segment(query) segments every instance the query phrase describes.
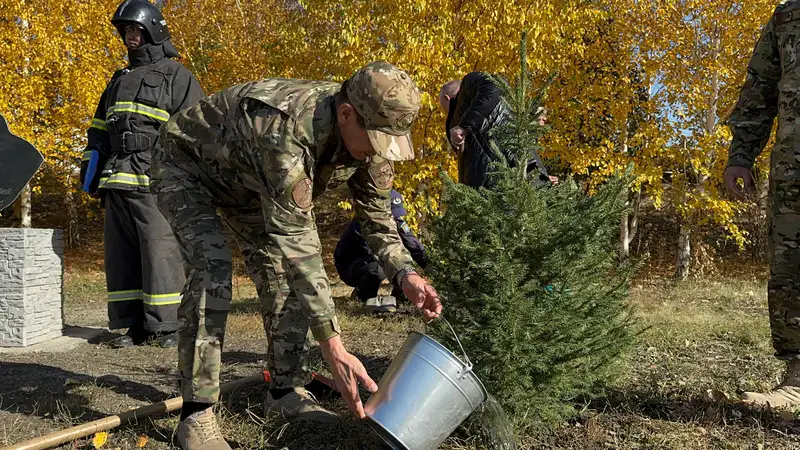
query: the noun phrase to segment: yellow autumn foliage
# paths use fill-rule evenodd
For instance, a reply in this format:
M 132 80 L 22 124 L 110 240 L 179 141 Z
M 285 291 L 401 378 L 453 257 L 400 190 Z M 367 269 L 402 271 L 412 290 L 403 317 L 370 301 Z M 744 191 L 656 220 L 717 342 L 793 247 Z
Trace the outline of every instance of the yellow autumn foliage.
M 651 2 L 637 2 L 635 7 L 623 12 L 627 26 L 633 33 L 651 73 L 658 77 L 661 93 L 655 102 L 660 110 L 670 113 L 660 117 L 665 148 L 664 168 L 674 171 L 673 186 L 670 200 L 681 216 L 682 226 L 690 229 L 708 222 L 714 222 L 726 228 L 737 243 L 743 244 L 745 236 L 733 220 L 743 205 L 728 201 L 723 194 L 722 176 L 726 162 L 731 135 L 724 122 L 736 101 L 745 77 L 747 64 L 761 29 L 771 15 L 777 3 L 772 0 L 754 0 L 746 2 L 727 0 L 655 0 Z M 767 150 L 758 163 L 764 166 Z
M 45 164 L 34 182 L 34 189 L 46 181 L 56 185 L 63 184 L 75 165 L 79 153 L 85 143 L 85 132 L 100 95 L 112 72 L 124 64 L 122 58 L 124 53 L 120 38 L 107 21 L 98 21 L 99 17 L 109 18 L 117 5 L 112 1 L 76 1 L 10 0 L 0 2 L 0 111 L 8 121 L 12 132 L 34 144 L 45 157 Z
M 528 29 L 529 67 L 541 81 L 554 72 L 559 73 L 546 101 L 552 131 L 546 139 L 544 156 L 558 168 L 587 181 L 590 188 L 631 164 L 639 186 L 656 200 L 672 202 L 687 222 L 707 217 L 727 227 L 741 241 L 741 234 L 732 221 L 737 207 L 722 199 L 720 179 L 730 135 L 721 122 L 736 98 L 755 39 L 776 4 L 774 0 L 735 2 L 731 0 L 600 0 L 593 2 L 573 0 L 506 1 L 354 0 L 169 0 L 160 2 L 183 63 L 195 73 L 207 94 L 252 79 L 277 76 L 341 81 L 369 60 L 385 59 L 409 71 L 424 94 L 422 108 L 413 132 L 418 159 L 399 165 L 396 186 L 404 195 L 413 223 L 438 206 L 440 167 L 456 176 L 455 158 L 445 143 L 443 112 L 439 111 L 436 97 L 440 85 L 476 69 L 508 75 L 515 73 L 519 32 Z M 118 0 L 10 0 L 0 3 L 0 112 L 7 117 L 13 132 L 33 142 L 46 155 L 46 165 L 33 184 L 64 185 L 68 173 L 76 167 L 89 121 L 103 88 L 115 69 L 124 66 L 124 46 L 109 21 Z M 666 170 L 677 173 L 669 195 L 665 195 L 661 174 Z

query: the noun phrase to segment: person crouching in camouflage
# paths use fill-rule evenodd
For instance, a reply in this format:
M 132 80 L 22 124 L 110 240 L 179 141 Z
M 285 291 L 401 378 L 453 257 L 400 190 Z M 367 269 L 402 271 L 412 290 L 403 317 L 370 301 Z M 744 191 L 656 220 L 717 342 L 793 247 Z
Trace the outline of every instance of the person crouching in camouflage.
M 337 422 L 340 416 L 321 407 L 305 388 L 311 382 L 308 330 L 318 342 L 339 391 L 357 417 L 365 417 L 358 391 L 358 381 L 372 393 L 378 388 L 358 359 L 345 350 L 321 254 L 321 247 L 312 210 L 314 198 L 346 182 L 366 241 L 384 269 L 429 321 L 443 310 L 436 291 L 416 273 L 412 259 L 398 235 L 389 207 L 394 174 L 393 161 L 414 159 L 410 131 L 420 106 L 420 93 L 408 74 L 383 61 L 365 66 L 343 83 L 284 79 L 267 79 L 234 86 L 212 95 L 170 119 L 160 133 L 165 150 L 153 164 L 152 186 L 158 203 L 178 239 L 187 269 L 187 281 L 179 311 L 179 366 L 183 404 L 177 439 L 184 450 L 229 449 L 217 426 L 211 406 L 218 401 L 220 364 L 227 316 L 231 300 L 231 254 L 223 235 L 223 220 L 231 227 L 244 256 L 246 266 L 259 291 L 268 343 L 267 361 L 272 378 L 264 409 L 281 412 L 287 419 L 299 418 L 319 422 Z
M 800 36 L 800 0 L 790 0 L 779 5 L 764 29 L 749 63 L 746 80 L 735 108 L 728 120 L 733 136 L 724 177 L 727 190 L 738 199 L 744 199 L 745 195 L 738 185 L 741 179 L 746 190 L 751 190 L 754 184 L 751 171 L 756 157 L 760 154 L 769 139 L 774 118 L 779 117 L 776 142 L 771 154 L 769 198 L 771 206 L 768 213 L 769 227 L 768 239 L 771 258 L 768 299 L 772 339 L 776 357 L 787 362 L 787 369 L 784 380 L 774 391 L 767 393 L 744 393 L 743 401 L 775 408 L 800 407 L 800 154 L 797 143 L 800 138 L 797 120 L 800 114 L 796 91 L 800 88 L 800 72 L 796 63 L 798 56 L 794 43 Z

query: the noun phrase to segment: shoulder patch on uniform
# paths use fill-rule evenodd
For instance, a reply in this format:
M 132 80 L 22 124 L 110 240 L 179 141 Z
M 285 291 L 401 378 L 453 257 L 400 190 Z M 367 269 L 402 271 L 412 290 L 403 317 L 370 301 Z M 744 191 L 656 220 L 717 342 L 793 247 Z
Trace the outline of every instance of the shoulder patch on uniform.
M 796 10 L 791 10 L 793 11 L 788 11 L 775 14 L 775 25 L 781 25 L 795 20 L 800 19 L 800 11 Z
M 295 183 L 294 187 L 292 189 L 292 199 L 297 206 L 303 209 L 308 209 L 312 203 L 312 181 L 308 178 L 303 178 Z
M 402 230 L 407 233 L 411 233 L 411 231 L 410 227 L 407 222 L 403 222 L 401 226 Z
M 789 0 L 780 3 L 776 9 L 774 16 L 775 24 L 777 26 L 800 19 L 800 2 Z
M 387 160 L 380 164 L 371 165 L 368 169 L 368 172 L 371 178 L 377 187 L 381 189 L 389 189 L 392 185 L 395 173 L 392 165 L 390 161 Z

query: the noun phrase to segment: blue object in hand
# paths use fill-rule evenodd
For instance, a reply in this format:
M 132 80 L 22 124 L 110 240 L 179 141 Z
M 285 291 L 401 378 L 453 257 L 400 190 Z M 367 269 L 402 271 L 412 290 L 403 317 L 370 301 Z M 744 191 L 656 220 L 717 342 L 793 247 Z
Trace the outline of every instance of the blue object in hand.
M 90 189 L 93 180 L 94 180 L 99 158 L 99 152 L 96 150 L 92 150 L 90 158 L 87 167 L 83 185 L 82 190 L 90 194 L 92 193 Z

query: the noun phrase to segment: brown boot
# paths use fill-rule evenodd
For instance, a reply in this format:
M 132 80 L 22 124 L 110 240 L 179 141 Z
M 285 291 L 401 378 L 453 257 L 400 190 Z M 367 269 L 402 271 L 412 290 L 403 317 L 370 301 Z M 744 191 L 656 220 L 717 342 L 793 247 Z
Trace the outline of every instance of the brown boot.
M 340 422 L 341 416 L 334 412 L 327 410 L 319 404 L 312 394 L 302 387 L 295 387 L 292 392 L 286 394 L 278 399 L 274 399 L 271 393 L 268 393 L 264 403 L 264 411 L 266 416 L 270 411 L 276 411 L 281 413 L 285 420 L 303 419 L 310 422 L 331 424 Z
M 178 427 L 177 436 L 179 445 L 182 450 L 231 450 L 231 448 L 224 439 L 220 431 L 214 414 L 211 407 L 210 407 L 192 414 L 180 423 Z
M 800 407 L 800 361 L 794 360 L 788 362 L 784 382 L 779 385 L 775 390 L 767 393 L 761 393 L 745 392 L 741 400 L 746 403 L 778 409 L 792 409 Z

